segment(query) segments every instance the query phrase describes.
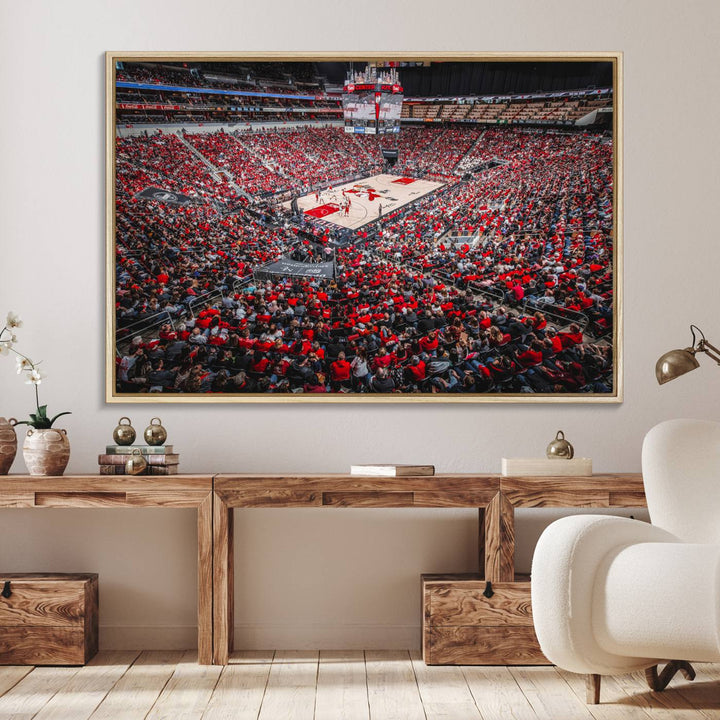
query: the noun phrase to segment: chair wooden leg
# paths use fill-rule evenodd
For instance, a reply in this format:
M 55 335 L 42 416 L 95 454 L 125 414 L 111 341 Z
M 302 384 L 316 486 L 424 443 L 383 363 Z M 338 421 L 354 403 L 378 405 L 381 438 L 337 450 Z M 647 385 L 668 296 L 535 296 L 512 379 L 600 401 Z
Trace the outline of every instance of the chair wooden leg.
M 588 674 L 586 677 L 586 700 L 587 704 L 600 704 L 601 675 L 597 674 Z
M 688 661 L 673 660 L 668 662 L 660 673 L 658 673 L 658 666 L 656 665 L 646 669 L 645 673 L 648 684 L 651 689 L 658 692 L 663 691 L 678 671 L 682 673 L 687 680 L 694 680 L 695 676 L 695 671 Z

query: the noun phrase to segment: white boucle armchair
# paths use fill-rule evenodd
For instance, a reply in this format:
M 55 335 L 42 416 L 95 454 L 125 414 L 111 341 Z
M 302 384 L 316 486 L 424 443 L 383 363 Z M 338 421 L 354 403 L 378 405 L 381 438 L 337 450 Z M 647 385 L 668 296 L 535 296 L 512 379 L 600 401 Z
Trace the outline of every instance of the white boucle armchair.
M 679 669 L 689 680 L 695 677 L 690 661 L 720 662 L 720 423 L 694 420 L 671 420 L 658 425 L 648 432 L 642 449 L 642 470 L 651 524 L 625 518 L 606 516 L 570 516 L 552 523 L 542 535 L 535 550 L 532 567 L 532 608 L 535 628 L 542 651 L 551 662 L 567 670 L 588 675 L 588 702 L 599 703 L 601 676 L 644 670 L 653 690 L 662 690 Z M 657 664 L 667 661 L 665 669 L 658 675 Z

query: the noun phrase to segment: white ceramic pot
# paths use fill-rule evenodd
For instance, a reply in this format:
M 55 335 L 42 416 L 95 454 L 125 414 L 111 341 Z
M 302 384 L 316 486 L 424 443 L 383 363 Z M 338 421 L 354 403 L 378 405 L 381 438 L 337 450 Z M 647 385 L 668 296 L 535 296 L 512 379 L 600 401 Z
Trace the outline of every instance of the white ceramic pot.
M 16 455 L 17 449 L 17 437 L 14 428 L 14 417 L 7 421 L 4 417 L 0 417 L 0 475 L 7 475 Z
M 23 445 L 23 456 L 30 475 L 37 476 L 57 476 L 62 475 L 68 463 L 70 455 L 70 446 L 66 431 L 62 429 L 37 429 L 29 427 Z

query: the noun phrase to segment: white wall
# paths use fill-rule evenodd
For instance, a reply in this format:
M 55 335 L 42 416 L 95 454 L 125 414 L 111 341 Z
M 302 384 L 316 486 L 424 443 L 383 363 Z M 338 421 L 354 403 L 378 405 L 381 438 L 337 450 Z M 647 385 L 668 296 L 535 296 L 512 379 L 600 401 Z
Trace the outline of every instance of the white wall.
M 498 471 L 501 456 L 538 454 L 561 427 L 581 454 L 593 457 L 596 471 L 638 471 L 642 435 L 659 420 L 676 416 L 717 417 L 720 378 L 710 366 L 660 389 L 654 382 L 653 365 L 661 351 L 688 343 L 690 320 L 705 328 L 711 340 L 720 336 L 718 267 L 720 259 L 716 208 L 720 185 L 720 145 L 718 141 L 720 5 L 713 1 L 606 0 L 406 1 L 347 3 L 314 0 L 249 2 L 173 0 L 0 1 L 0 314 L 11 308 L 24 316 L 21 348 L 44 361 L 49 377 L 40 390 L 53 411 L 73 410 L 65 425 L 73 442 L 70 471 L 90 473 L 120 414 L 129 414 L 139 428 L 159 414 L 181 452 L 183 471 L 343 472 L 351 462 L 433 462 L 440 471 Z M 619 406 L 518 405 L 108 406 L 103 402 L 104 276 L 104 50 L 246 51 L 341 50 L 411 51 L 622 50 L 625 54 L 625 402 Z M 237 514 L 238 636 L 258 646 L 404 646 L 418 637 L 420 572 L 472 570 L 476 515 L 465 511 L 256 510 Z M 193 640 L 195 576 L 194 519 L 191 511 L 46 511 L 0 511 L 0 569 L 99 570 L 105 645 L 191 644 Z M 8 358 L 0 358 L 0 414 L 21 416 L 31 410 L 31 390 L 18 379 Z M 545 516 L 521 514 L 519 566 L 528 566 L 533 537 Z

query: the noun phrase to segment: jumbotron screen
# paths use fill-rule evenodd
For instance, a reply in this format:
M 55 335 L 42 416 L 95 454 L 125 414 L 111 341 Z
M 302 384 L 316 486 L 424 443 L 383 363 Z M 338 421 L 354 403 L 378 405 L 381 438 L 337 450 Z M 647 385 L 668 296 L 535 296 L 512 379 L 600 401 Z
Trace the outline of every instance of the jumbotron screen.
M 343 110 L 346 132 L 374 134 L 399 132 L 403 95 L 403 89 L 399 82 L 396 69 L 385 71 L 369 67 L 366 71 L 359 73 L 352 73 L 344 83 L 343 94 Z

